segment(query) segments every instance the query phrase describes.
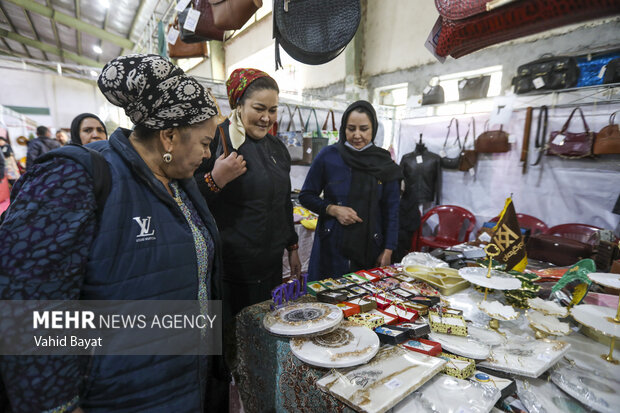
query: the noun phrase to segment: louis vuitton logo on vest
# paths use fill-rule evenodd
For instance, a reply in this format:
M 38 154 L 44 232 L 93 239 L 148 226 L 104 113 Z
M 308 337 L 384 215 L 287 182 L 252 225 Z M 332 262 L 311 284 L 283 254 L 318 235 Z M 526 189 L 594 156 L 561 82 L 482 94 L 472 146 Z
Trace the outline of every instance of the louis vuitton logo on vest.
M 140 233 L 136 237 L 136 242 L 139 242 L 149 240 L 153 240 L 155 239 L 154 235 L 155 231 L 150 229 L 151 220 L 151 216 L 147 216 L 146 218 L 137 217 L 133 217 L 133 220 L 137 222 L 140 228 Z

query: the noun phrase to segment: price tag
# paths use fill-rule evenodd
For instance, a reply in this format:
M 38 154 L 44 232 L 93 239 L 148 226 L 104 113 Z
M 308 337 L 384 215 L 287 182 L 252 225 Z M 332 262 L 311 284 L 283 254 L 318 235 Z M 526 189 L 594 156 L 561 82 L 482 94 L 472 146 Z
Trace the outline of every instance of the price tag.
M 194 32 L 198 23 L 198 21 L 200 17 L 200 12 L 194 9 L 190 9 L 188 12 L 183 28 L 189 31 Z
M 402 383 L 399 379 L 395 378 L 384 384 L 388 389 L 393 390 L 401 386 L 402 384 Z
M 422 164 L 423 163 L 423 159 L 422 155 L 417 155 L 416 157 L 416 161 L 418 164 Z
M 555 136 L 551 143 L 555 144 L 556 145 L 563 145 L 566 137 L 564 135 L 560 134 L 559 134 Z
M 545 83 L 542 77 L 538 77 L 534 79 L 533 82 L 535 88 L 538 89 L 543 88 L 541 87 L 545 86 Z
M 431 91 L 431 87 L 429 86 L 428 86 L 423 90 L 423 94 L 426 94 L 430 92 Z
M 608 65 L 606 65 L 602 67 L 597 77 L 600 79 L 602 79 L 604 76 L 606 72 L 607 66 Z
M 463 89 L 466 83 L 466 80 L 464 79 L 458 82 L 460 83 L 458 85 L 459 89 Z
M 447 155 L 446 151 L 442 149 L 439 154 L 441 158 L 445 158 Z
M 508 142 L 511 144 L 516 143 L 516 136 L 513 135 L 509 135 L 508 138 Z
M 179 36 L 179 31 L 172 27 L 171 27 L 168 32 L 167 35 L 167 42 L 170 44 L 174 45 L 176 42 Z
M 488 233 L 484 232 L 483 233 L 482 232 L 478 238 L 481 241 L 485 242 L 489 242 L 491 241 L 491 237 Z
M 307 148 L 306 151 L 306 153 L 311 154 L 312 152 L 312 148 Z
M 179 0 L 175 8 L 176 11 L 181 12 L 185 9 L 190 2 L 192 0 Z
M 475 176 L 475 170 L 474 168 L 470 168 L 468 171 L 471 177 L 472 175 L 472 177 Z

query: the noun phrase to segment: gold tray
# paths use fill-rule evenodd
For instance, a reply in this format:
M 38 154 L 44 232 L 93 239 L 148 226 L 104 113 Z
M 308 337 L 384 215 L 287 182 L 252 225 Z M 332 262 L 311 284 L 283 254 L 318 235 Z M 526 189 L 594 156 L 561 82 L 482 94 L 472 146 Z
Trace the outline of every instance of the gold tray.
M 415 278 L 426 282 L 440 291 L 441 295 L 451 295 L 468 287 L 471 284 L 458 275 L 458 270 L 451 268 L 433 268 L 417 265 L 410 265 L 403 268 L 404 272 Z

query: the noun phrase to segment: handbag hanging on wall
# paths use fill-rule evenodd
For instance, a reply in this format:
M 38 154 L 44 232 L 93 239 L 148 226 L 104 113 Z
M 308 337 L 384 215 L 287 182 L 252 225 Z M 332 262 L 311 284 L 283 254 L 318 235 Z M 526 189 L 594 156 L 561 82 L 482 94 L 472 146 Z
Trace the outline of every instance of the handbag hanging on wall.
M 555 131 L 551 132 L 547 151 L 547 155 L 554 155 L 571 159 L 592 156 L 592 150 L 594 141 L 595 133 L 590 131 L 582 111 L 580 107 L 576 107 L 572 112 L 560 131 Z M 578 109 L 583 122 L 585 132 L 573 133 L 568 131 L 571 119 Z
M 213 16 L 213 21 L 216 28 L 223 30 L 236 30 L 241 29 L 246 22 L 251 18 L 262 5 L 262 0 L 208 0 L 211 5 Z
M 522 65 L 518 67 L 516 76 L 511 80 L 515 88 L 515 93 L 520 94 L 526 93 L 535 90 L 554 90 L 573 87 L 577 85 L 580 72 L 576 59 L 572 57 L 562 56 L 554 56 L 550 54 L 546 54 L 541 58 L 536 60 Z
M 186 43 L 179 37 L 174 44 L 168 43 L 168 50 L 170 58 L 183 58 L 204 57 L 208 57 L 208 51 L 207 46 L 205 41 L 198 42 L 194 43 Z M 178 18 L 176 18 L 173 24 L 169 25 L 169 30 L 171 26 L 177 30 L 180 30 L 178 20 Z
M 596 135 L 593 147 L 593 152 L 595 155 L 608 154 L 620 154 L 620 128 L 618 124 L 614 124 L 615 116 L 618 110 L 610 115 L 609 124 L 601 129 Z
M 475 150 L 479 153 L 497 153 L 508 152 L 510 149 L 510 144 L 508 138 L 508 134 L 503 129 L 503 125 L 500 125 L 500 129 L 491 131 L 487 130 L 489 121 L 485 122 L 485 130 L 475 141 Z
M 212 7 L 208 0 L 192 0 L 190 4 L 183 12 L 179 13 L 179 21 L 181 28 L 181 39 L 187 43 L 191 43 L 186 38 L 192 39 L 192 38 L 204 40 L 216 40 L 221 41 L 223 40 L 225 31 L 216 27 L 214 23 Z M 192 8 L 200 13 L 200 15 L 194 32 L 191 32 L 183 28 L 183 27 L 188 11 Z
M 286 131 L 279 131 L 277 136 L 286 146 L 292 162 L 303 162 L 304 150 L 303 140 L 304 125 L 300 110 L 298 105 L 291 113 L 290 106 L 286 105 L 290 119 Z M 295 113 L 298 113 L 300 124 L 300 130 L 296 129 L 294 117 L 295 117 Z M 281 120 L 279 125 L 282 125 Z M 293 130 L 290 129 L 292 125 Z
M 423 92 L 421 105 L 440 104 L 445 102 L 444 90 L 441 85 L 439 85 L 437 77 L 433 77 L 429 83 L 429 85 L 425 88 Z
M 452 118 L 448 126 L 448 130 L 444 142 L 442 149 L 440 152 L 441 162 L 441 166 L 447 169 L 458 169 L 459 163 L 460 154 L 462 150 L 460 139 L 459 127 L 458 123 L 458 119 Z M 448 147 L 447 144 L 453 122 L 455 123 L 456 134 L 456 138 L 452 146 Z
M 472 116 L 471 122 L 464 139 L 461 154 L 459 160 L 459 164 L 458 169 L 461 171 L 468 171 L 476 166 L 477 160 L 477 152 L 473 149 L 467 149 L 467 141 L 471 126 L 473 140 L 476 136 L 475 127 L 475 120 Z
M 487 95 L 490 83 L 490 75 L 485 75 L 472 78 L 463 79 L 459 81 L 458 85 L 459 97 L 459 101 L 463 101 L 467 100 L 478 99 L 487 97 Z

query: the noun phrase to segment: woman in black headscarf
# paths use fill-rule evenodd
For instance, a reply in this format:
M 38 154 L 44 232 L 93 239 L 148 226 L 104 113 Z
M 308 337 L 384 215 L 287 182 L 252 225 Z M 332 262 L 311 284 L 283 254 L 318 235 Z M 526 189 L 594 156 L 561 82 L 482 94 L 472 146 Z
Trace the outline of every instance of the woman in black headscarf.
M 307 176 L 299 198 L 303 206 L 319 214 L 319 218 L 309 266 L 309 281 L 346 274 L 350 272 L 390 264 L 392 252 L 397 246 L 401 170 L 392 160 L 388 151 L 374 145 L 378 124 L 376 112 L 368 101 L 357 101 L 349 106 L 343 115 L 339 133 L 339 142 L 322 150 L 314 161 Z
M 71 143 L 79 145 L 84 145 L 95 141 L 107 139 L 107 131 L 105 126 L 99 117 L 91 113 L 82 113 L 74 118 L 71 125 Z

